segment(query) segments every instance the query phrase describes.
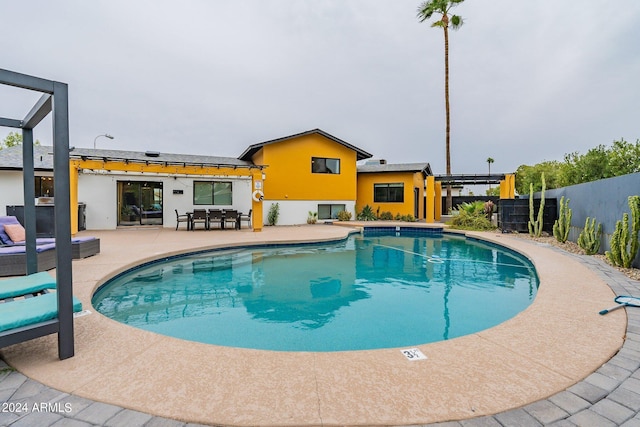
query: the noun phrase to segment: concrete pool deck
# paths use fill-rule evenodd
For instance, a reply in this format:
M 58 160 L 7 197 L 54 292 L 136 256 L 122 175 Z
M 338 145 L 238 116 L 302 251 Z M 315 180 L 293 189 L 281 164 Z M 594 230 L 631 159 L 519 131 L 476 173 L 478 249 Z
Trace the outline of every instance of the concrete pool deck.
M 178 231 L 156 228 L 125 229 L 85 233 L 101 238 L 101 254 L 73 262 L 74 293 L 92 313 L 75 319 L 76 357 L 58 361 L 56 336 L 45 337 L 3 349 L 0 354 L 9 364 L 28 377 L 57 390 L 84 398 L 186 422 L 223 425 L 415 425 L 473 418 L 512 410 L 562 392 L 595 372 L 622 348 L 627 327 L 627 317 L 622 309 L 601 317 L 597 311 L 612 306 L 614 293 L 602 276 L 572 257 L 516 237 L 495 233 L 472 233 L 527 254 L 538 270 L 541 286 L 534 304 L 514 318 L 488 330 L 443 342 L 417 346 L 428 359 L 409 362 L 398 349 L 329 353 L 290 353 L 220 347 L 184 341 L 128 327 L 96 313 L 91 306 L 91 294 L 106 278 L 142 261 L 192 249 L 240 244 L 282 241 L 330 240 L 345 237 L 349 230 L 344 227 L 315 225 L 294 227 L 267 227 L 260 234 L 249 231 Z

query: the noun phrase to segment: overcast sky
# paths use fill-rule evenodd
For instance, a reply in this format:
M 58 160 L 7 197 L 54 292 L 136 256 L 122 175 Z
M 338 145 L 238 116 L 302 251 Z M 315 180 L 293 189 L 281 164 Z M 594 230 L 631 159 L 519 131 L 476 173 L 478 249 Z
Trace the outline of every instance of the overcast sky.
M 70 146 L 91 148 L 97 135 L 109 133 L 116 139 L 98 138 L 96 147 L 237 157 L 251 144 L 319 128 L 391 163 L 429 161 L 435 174 L 445 174 L 444 51 L 442 30 L 416 20 L 417 0 L 200 0 L 18 1 L 0 0 L 0 68 L 68 83 L 70 100 Z M 546 160 L 562 160 L 565 153 L 581 151 L 622 138 L 634 143 L 640 136 L 640 0 L 620 0 L 613 5 L 607 0 L 467 0 L 453 10 L 464 18 L 464 26 L 450 35 L 451 140 L 453 173 L 486 173 L 488 156 L 493 158 L 492 172 L 513 172 L 521 163 L 530 165 Z M 0 85 L 0 117 L 23 119 L 40 95 Z M 46 145 L 51 144 L 50 120 L 37 127 L 34 136 Z M 1 140 L 14 129 L 0 128 Z

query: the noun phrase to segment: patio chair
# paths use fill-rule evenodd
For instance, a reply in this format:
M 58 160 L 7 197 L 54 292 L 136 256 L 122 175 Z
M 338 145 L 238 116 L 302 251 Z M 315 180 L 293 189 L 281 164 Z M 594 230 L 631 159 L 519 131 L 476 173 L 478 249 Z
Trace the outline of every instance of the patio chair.
M 175 209 L 176 217 L 176 230 L 178 230 L 179 224 L 184 221 L 187 225 L 187 230 L 191 229 L 190 228 L 190 220 L 189 215 L 185 214 L 181 215 L 178 213 L 177 209 Z
M 219 209 L 211 209 L 209 210 L 209 214 L 208 225 L 210 230 L 212 226 L 212 224 L 219 224 L 219 228 L 223 228 L 223 212 Z
M 241 225 L 242 221 L 246 221 L 248 224 L 249 228 L 251 228 L 252 227 L 251 222 L 252 209 L 250 209 L 247 215 L 243 214 L 240 213 L 238 217 L 238 229 L 241 229 Z
M 232 223 L 233 227 L 237 229 L 239 224 L 238 217 L 238 211 L 236 210 L 225 210 L 224 219 L 225 228 L 228 223 Z
M 205 209 L 194 209 L 191 219 L 191 231 L 195 230 L 195 224 L 198 223 L 202 223 L 206 231 L 208 228 L 208 221 L 207 214 Z

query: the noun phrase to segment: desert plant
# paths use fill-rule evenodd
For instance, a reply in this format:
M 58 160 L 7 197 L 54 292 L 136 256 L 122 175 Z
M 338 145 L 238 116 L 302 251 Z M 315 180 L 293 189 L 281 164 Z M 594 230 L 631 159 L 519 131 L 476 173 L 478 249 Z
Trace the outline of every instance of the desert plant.
M 456 229 L 475 230 L 481 231 L 484 230 L 491 230 L 495 228 L 485 215 L 483 210 L 479 210 L 474 212 L 470 212 L 464 209 L 459 211 L 458 215 L 453 216 L 451 220 L 446 223 L 452 228 Z
M 345 210 L 344 210 L 337 212 L 337 217 L 339 221 L 347 221 L 351 220 L 352 214 L 349 212 Z
M 572 210 L 568 207 L 570 199 L 566 199 L 566 203 L 563 195 L 560 201 L 560 207 L 559 218 L 555 222 L 553 226 L 553 233 L 558 242 L 563 243 L 567 241 L 570 229 L 572 214 Z
M 310 224 L 315 224 L 317 221 L 318 213 L 316 212 L 309 211 L 308 214 L 307 223 Z
M 391 212 L 387 211 L 384 211 L 380 213 L 379 218 L 381 220 L 393 220 L 394 218 L 393 214 Z
M 416 221 L 415 217 L 411 214 L 406 214 L 408 215 L 403 215 L 401 218 L 402 221 L 409 222 L 414 222 Z
M 276 224 L 278 220 L 279 214 L 279 203 L 274 203 L 270 206 L 267 218 L 268 224 L 272 226 Z
M 375 221 L 377 218 L 373 210 L 369 205 L 365 205 L 361 211 L 357 216 L 357 219 L 363 221 Z
M 543 223 L 543 215 L 545 200 L 545 190 L 546 186 L 545 182 L 544 173 L 541 173 L 541 179 L 542 187 L 540 204 L 537 219 L 534 219 L 534 206 L 533 183 L 530 184 L 529 205 L 530 215 L 530 219 L 528 224 L 529 230 L 529 234 L 534 237 L 540 237 L 542 233 Z
M 477 212 L 483 212 L 484 214 L 484 202 L 479 200 L 475 200 L 477 201 L 469 202 L 462 202 L 464 203 L 458 205 L 457 208 L 458 211 L 464 211 L 471 214 L 475 214 Z
M 629 196 L 628 201 L 632 216 L 631 233 L 629 230 L 629 214 L 624 212 L 622 221 L 617 220 L 615 230 L 611 238 L 610 245 L 611 250 L 604 252 L 610 263 L 619 267 L 630 268 L 636 256 L 638 249 L 638 234 L 640 231 L 640 196 Z
M 585 252 L 586 254 L 591 255 L 598 253 L 600 246 L 600 240 L 602 232 L 602 224 L 598 223 L 597 229 L 595 225 L 596 221 L 594 217 L 590 222 L 590 217 L 587 217 L 584 228 L 581 232 L 578 238 L 577 243 Z

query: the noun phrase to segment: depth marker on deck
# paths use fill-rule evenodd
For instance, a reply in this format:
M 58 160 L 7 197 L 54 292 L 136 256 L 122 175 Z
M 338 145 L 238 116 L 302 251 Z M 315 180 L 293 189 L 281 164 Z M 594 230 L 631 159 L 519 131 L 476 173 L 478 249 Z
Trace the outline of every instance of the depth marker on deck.
M 404 349 L 400 350 L 401 352 L 409 361 L 424 360 L 428 359 L 426 355 L 425 355 L 417 348 L 413 348 L 409 349 Z

